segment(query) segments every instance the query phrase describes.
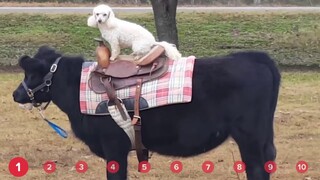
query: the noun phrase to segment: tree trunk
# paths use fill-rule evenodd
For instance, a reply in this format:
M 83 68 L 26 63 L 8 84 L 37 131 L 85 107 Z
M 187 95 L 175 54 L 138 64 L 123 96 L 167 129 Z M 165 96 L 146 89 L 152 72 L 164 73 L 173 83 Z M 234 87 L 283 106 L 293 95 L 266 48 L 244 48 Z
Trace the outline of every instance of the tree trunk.
M 257 5 L 257 4 L 261 4 L 261 0 L 254 0 L 254 4 Z
M 153 9 L 156 28 L 157 34 L 159 41 L 167 41 L 167 42 L 175 44 L 177 48 L 179 47 L 178 40 L 178 32 L 176 24 L 176 18 L 177 0 L 151 0 L 152 7 Z

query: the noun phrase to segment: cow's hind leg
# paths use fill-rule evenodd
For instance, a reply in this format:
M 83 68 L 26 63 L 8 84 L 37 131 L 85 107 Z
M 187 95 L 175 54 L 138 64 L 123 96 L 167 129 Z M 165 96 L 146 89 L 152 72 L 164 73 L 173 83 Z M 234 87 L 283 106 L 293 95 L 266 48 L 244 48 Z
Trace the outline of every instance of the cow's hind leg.
M 269 180 L 270 178 L 270 174 L 265 171 L 264 166 L 266 159 L 273 157 L 272 154 L 272 147 L 271 149 L 269 145 L 267 149 L 266 147 L 266 138 L 260 135 L 247 132 L 242 129 L 238 128 L 232 130 L 232 136 L 238 144 L 241 155 L 241 157 L 246 166 L 247 179 L 250 180 Z
M 265 158 L 266 161 L 274 161 L 276 158 L 276 154 L 277 154 L 273 139 L 274 137 L 272 132 L 272 135 L 270 136 L 265 144 L 264 148 Z

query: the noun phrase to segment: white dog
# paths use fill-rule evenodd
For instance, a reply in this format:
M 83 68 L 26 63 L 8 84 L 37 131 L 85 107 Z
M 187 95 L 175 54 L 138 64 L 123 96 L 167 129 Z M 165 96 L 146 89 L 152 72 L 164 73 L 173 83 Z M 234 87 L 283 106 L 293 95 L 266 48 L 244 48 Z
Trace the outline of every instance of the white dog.
M 168 43 L 164 41 L 160 42 L 157 42 L 151 32 L 139 25 L 131 22 L 126 21 L 116 18 L 113 11 L 109 6 L 105 5 L 97 5 L 93 10 L 93 15 L 90 16 L 87 21 L 87 26 L 92 27 L 99 28 L 101 34 L 104 39 L 110 44 L 111 48 L 111 55 L 110 60 L 114 60 L 120 55 L 121 49 L 126 48 L 131 48 L 133 52 L 131 55 L 135 56 L 134 60 L 136 60 L 142 57 L 146 54 L 152 49 L 153 45 L 160 45 L 164 47 L 166 56 L 171 59 L 176 60 L 181 58 L 181 54 L 173 44 Z

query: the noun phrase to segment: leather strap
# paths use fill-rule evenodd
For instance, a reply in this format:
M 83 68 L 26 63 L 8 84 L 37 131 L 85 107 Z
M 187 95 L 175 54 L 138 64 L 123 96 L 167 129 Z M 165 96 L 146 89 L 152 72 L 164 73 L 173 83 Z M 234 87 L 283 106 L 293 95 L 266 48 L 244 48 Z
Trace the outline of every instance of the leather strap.
M 136 91 L 135 95 L 134 104 L 134 116 L 133 114 L 132 124 L 134 125 L 138 123 L 140 126 L 141 122 L 140 123 L 141 118 L 139 112 L 140 108 L 139 105 L 141 93 L 142 79 L 137 79 Z
M 139 163 L 143 161 L 148 161 L 149 157 L 149 150 L 145 148 L 143 144 L 142 145 L 141 129 L 141 125 L 134 125 L 135 135 L 135 147 L 136 153 Z M 139 169 L 138 170 L 140 173 Z
M 127 120 L 127 117 L 125 112 L 123 108 L 120 103 L 119 99 L 116 96 L 115 90 L 114 89 L 111 85 L 109 81 L 104 81 L 104 84 L 106 88 L 106 92 L 110 100 L 110 102 L 114 102 L 119 110 L 121 115 L 123 119 L 123 120 Z
M 141 131 L 141 119 L 139 111 L 140 110 L 139 105 L 141 93 L 142 85 L 142 79 L 138 79 L 137 81 L 135 98 L 134 107 L 134 115 L 132 121 L 133 126 L 134 124 L 135 136 L 135 147 L 136 153 L 139 163 L 143 161 L 148 161 L 149 157 L 149 153 L 148 149 L 145 148 L 142 142 Z M 138 171 L 140 171 L 139 168 Z

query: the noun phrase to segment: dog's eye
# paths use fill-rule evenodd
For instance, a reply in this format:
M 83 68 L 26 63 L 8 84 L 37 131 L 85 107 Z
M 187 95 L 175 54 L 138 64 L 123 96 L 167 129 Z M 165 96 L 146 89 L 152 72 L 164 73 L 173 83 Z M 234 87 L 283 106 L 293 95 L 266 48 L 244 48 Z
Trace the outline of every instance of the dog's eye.
M 108 14 L 103 14 L 103 16 L 106 16 Z
M 95 14 L 98 16 L 99 16 L 99 13 Z

